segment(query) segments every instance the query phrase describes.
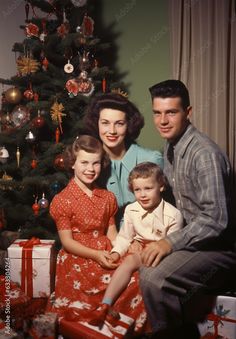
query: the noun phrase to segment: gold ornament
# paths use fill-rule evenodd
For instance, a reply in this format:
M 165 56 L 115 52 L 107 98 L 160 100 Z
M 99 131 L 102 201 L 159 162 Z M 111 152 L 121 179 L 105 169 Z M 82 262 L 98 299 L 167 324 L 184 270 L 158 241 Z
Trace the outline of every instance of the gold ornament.
M 35 73 L 39 68 L 40 64 L 37 60 L 27 57 L 21 57 L 16 61 L 17 65 L 17 68 L 21 75 L 27 75 L 31 73 Z
M 12 87 L 8 89 L 4 94 L 5 98 L 8 103 L 16 104 L 19 103 L 22 97 L 22 95 L 20 91 L 17 87 Z
M 64 112 L 63 114 L 64 108 L 63 104 L 57 102 L 57 101 L 52 105 L 51 110 L 51 117 L 54 122 L 58 123 L 58 124 L 60 128 L 61 133 L 63 133 L 62 131 L 62 127 L 61 125 L 62 121 L 62 117 L 67 115 Z
M 121 88 L 115 88 L 110 91 L 113 93 L 115 93 L 121 95 L 126 98 L 128 98 L 128 93 L 121 90 Z
M 17 148 L 16 154 L 17 164 L 18 169 L 20 165 L 20 151 L 18 146 Z

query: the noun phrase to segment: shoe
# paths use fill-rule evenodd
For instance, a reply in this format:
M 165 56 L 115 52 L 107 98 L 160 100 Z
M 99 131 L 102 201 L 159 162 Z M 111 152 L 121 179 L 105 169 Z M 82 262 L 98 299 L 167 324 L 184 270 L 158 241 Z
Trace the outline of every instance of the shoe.
M 92 315 L 90 312 L 90 319 L 92 316 L 92 320 L 91 318 L 88 323 L 91 325 L 96 326 L 102 326 L 105 321 L 106 318 L 110 307 L 108 304 L 102 304 L 100 307 L 93 312 L 92 311 Z

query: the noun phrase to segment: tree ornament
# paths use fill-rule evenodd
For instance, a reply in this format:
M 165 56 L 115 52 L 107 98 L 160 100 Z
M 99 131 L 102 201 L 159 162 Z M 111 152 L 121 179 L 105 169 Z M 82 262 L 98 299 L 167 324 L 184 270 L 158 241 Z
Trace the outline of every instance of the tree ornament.
M 58 154 L 60 155 L 57 155 L 54 161 L 54 165 L 56 168 L 56 169 L 60 170 L 64 170 L 65 166 L 64 162 L 64 158 L 62 154 Z
M 15 104 L 19 103 L 22 97 L 22 95 L 20 91 L 17 87 L 12 87 L 8 89 L 4 94 L 5 99 L 8 103 Z
M 37 160 L 36 159 L 32 159 L 31 164 L 31 168 L 34 169 L 37 167 Z
M 26 21 L 27 22 L 28 22 L 29 12 L 29 4 L 30 3 L 26 2 L 25 7 Z
M 20 165 L 20 152 L 19 147 L 17 147 L 16 156 L 17 164 L 18 169 Z
M 94 89 L 94 84 L 92 82 L 91 78 L 87 78 L 88 74 L 86 71 L 82 71 L 79 76 L 78 79 L 78 93 L 83 94 L 81 95 L 89 96 L 93 93 Z
M 56 144 L 59 143 L 60 133 L 60 131 L 58 127 L 57 126 L 55 133 L 55 138 Z
M 60 183 L 58 181 L 54 181 L 56 182 L 52 183 L 51 187 L 50 185 L 51 190 L 54 195 L 58 193 L 60 191 L 61 187 Z
M 34 93 L 32 89 L 32 85 L 30 82 L 29 87 L 28 89 L 24 91 L 24 95 L 27 100 L 32 100 L 34 97 Z
M 74 71 L 74 67 L 70 62 L 70 61 L 69 59 L 67 64 L 65 64 L 64 69 L 65 73 L 68 73 L 69 74 L 73 72 Z
M 67 22 L 63 23 L 57 28 L 57 33 L 61 38 L 65 38 L 65 36 L 69 33 L 70 27 L 69 23 Z
M 30 38 L 30 37 L 34 36 L 32 37 L 38 37 L 39 35 L 39 27 L 36 25 L 32 23 L 30 23 L 26 25 L 25 30 L 26 36 Z
M 19 57 L 16 62 L 17 64 L 17 68 L 19 72 L 22 76 L 28 75 L 28 74 L 37 72 L 40 66 L 40 63 L 36 60 L 29 57 Z
M 79 87 L 78 83 L 76 79 L 71 79 L 66 82 L 65 86 L 68 92 L 68 96 L 69 94 L 70 98 L 72 98 L 76 96 L 77 96 L 77 95 L 79 91 Z
M 11 120 L 14 126 L 14 127 L 18 128 L 23 126 L 30 118 L 29 109 L 24 106 L 16 106 L 12 112 L 11 115 Z
M 36 138 L 34 134 L 30 131 L 29 131 L 26 136 L 25 139 L 28 143 L 34 143 Z
M 94 20 L 86 14 L 85 15 L 82 22 L 81 29 L 82 27 L 82 32 L 85 37 L 91 37 L 93 36 L 94 26 Z
M 82 56 L 80 56 L 79 61 L 79 67 L 81 71 L 88 69 L 91 66 L 90 63 L 88 56 L 89 56 L 89 52 L 86 52 L 84 51 Z
M 42 207 L 43 209 L 48 207 L 49 206 L 49 202 L 48 201 L 45 197 L 45 195 L 43 192 L 42 197 L 38 202 L 38 203 L 41 209 Z
M 33 126 L 31 127 L 40 128 L 45 124 L 45 120 L 41 115 L 40 109 L 39 111 L 38 109 L 38 113 L 37 117 L 35 117 L 32 121 L 31 125 Z
M 36 197 L 34 204 L 33 203 L 32 208 L 35 216 L 36 215 L 37 216 L 39 214 L 40 206 L 37 201 L 37 199 Z
M 9 157 L 9 153 L 5 147 L 6 146 L 2 146 L 1 148 L 0 146 L 0 162 L 1 164 L 5 164 L 7 161 Z
M 102 92 L 105 93 L 106 91 L 106 80 L 104 77 L 102 80 Z
M 60 128 L 61 133 L 63 133 L 62 130 L 62 117 L 67 115 L 64 112 L 63 114 L 64 108 L 64 107 L 62 103 L 58 103 L 57 101 L 52 105 L 51 110 L 51 117 L 54 122 L 58 123 L 58 124 Z

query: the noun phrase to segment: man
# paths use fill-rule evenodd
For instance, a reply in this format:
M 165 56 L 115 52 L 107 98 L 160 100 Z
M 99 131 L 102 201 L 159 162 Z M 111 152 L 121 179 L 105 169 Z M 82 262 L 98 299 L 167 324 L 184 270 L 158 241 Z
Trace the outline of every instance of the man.
M 202 320 L 212 306 L 209 302 L 214 294 L 218 293 L 219 289 L 228 288 L 235 273 L 236 263 L 236 255 L 233 245 L 232 223 L 229 222 L 230 203 L 229 190 L 230 166 L 227 158 L 217 145 L 205 135 L 200 132 L 190 123 L 191 109 L 188 90 L 180 80 L 168 80 L 155 85 L 150 88 L 154 117 L 154 123 L 161 136 L 167 141 L 164 151 L 164 172 L 167 177 L 175 199 L 176 207 L 182 212 L 185 222 L 185 228 L 172 233 L 161 240 L 152 243 L 146 246 L 142 254 L 143 268 L 140 269 L 140 284 L 151 325 L 156 338 L 185 338 L 189 339 L 200 338 L 195 323 Z

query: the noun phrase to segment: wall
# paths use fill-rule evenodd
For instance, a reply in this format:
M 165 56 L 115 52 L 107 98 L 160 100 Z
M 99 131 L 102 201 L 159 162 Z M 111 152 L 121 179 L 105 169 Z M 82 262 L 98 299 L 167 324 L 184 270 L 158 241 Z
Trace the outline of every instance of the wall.
M 162 149 L 163 142 L 154 128 L 152 121 L 152 113 L 150 96 L 148 90 L 150 86 L 171 76 L 169 45 L 168 8 L 167 9 L 168 1 L 164 0 L 118 0 L 120 1 L 103 0 L 104 6 L 103 11 L 103 21 L 108 25 L 114 22 L 115 29 L 119 34 L 117 39 L 118 51 L 117 62 L 119 71 L 125 72 L 124 82 L 130 84 L 129 89 L 130 94 L 129 98 L 139 107 L 145 118 L 145 125 L 138 142 L 146 147 Z
M 139 139 L 139 143 L 144 146 L 156 149 L 162 149 L 163 142 L 156 131 L 152 123 L 152 117 L 151 102 L 148 88 L 155 83 L 170 78 L 169 35 L 167 6 L 168 2 L 165 0 L 99 0 L 96 6 L 96 0 L 95 5 L 101 12 L 100 20 L 105 27 L 102 32 L 106 32 L 106 27 L 112 25 L 115 32 L 115 43 L 117 47 L 116 64 L 119 72 L 124 74 L 123 81 L 129 85 L 129 99 L 137 105 L 145 117 L 145 125 Z M 21 42 L 24 37 L 24 32 L 18 27 L 24 23 L 25 17 L 25 0 L 1 0 L 0 5 L 0 38 L 1 44 L 0 67 L 0 78 L 9 78 L 16 73 L 15 54 L 11 51 L 14 43 L 18 41 Z M 95 19 L 95 32 L 99 23 Z M 98 36 L 102 39 L 104 36 Z

